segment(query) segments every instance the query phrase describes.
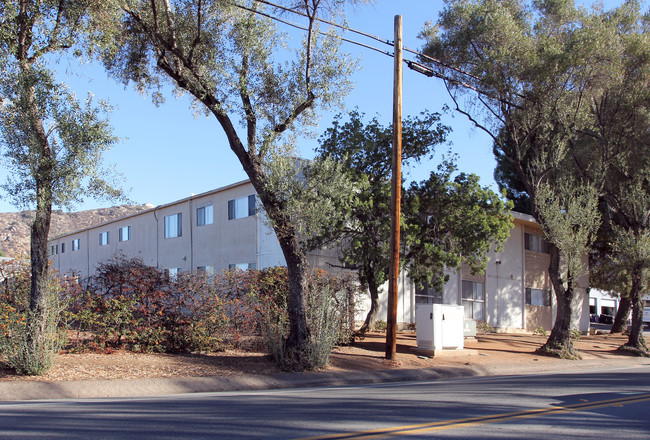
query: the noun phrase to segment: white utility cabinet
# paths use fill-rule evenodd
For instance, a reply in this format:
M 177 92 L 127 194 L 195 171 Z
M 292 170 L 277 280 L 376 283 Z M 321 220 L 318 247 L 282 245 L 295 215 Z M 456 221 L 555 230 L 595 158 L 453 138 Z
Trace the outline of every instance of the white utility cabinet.
M 426 350 L 463 349 L 464 345 L 464 313 L 463 306 L 458 306 L 438 304 L 416 304 L 416 331 L 418 348 Z

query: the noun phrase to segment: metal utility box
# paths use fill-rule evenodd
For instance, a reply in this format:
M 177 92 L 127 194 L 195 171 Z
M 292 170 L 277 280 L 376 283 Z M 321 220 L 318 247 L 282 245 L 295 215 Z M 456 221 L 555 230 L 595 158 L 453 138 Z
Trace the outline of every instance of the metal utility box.
M 464 347 L 464 313 L 463 306 L 457 306 L 438 304 L 416 304 L 416 331 L 418 348 L 426 350 L 461 349 Z
M 467 337 L 475 337 L 477 333 L 477 328 L 476 321 L 472 319 L 465 319 L 464 322 L 464 336 Z

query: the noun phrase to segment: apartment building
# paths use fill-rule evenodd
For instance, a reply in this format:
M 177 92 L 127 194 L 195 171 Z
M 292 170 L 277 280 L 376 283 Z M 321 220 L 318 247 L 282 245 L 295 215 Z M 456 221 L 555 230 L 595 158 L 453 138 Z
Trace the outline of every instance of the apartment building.
M 74 273 L 84 277 L 93 275 L 99 263 L 107 260 L 118 254 L 142 260 L 144 264 L 168 271 L 172 275 L 178 272 L 193 271 L 205 271 L 209 273 L 219 273 L 228 268 L 262 268 L 286 264 L 274 233 L 257 213 L 255 191 L 250 181 L 246 180 L 119 219 L 60 236 L 49 241 L 50 255 L 53 266 L 61 273 Z M 325 267 L 328 260 L 337 260 L 332 252 L 313 252 L 307 257 L 314 267 Z
M 399 280 L 398 313 L 398 322 L 409 323 L 415 322 L 415 310 L 418 303 L 434 303 L 463 306 L 466 319 L 489 323 L 498 331 L 533 331 L 540 327 L 550 331 L 555 319 L 557 306 L 548 272 L 550 257 L 547 244 L 537 223 L 532 216 L 514 212 L 514 226 L 501 252 L 491 251 L 484 274 L 472 274 L 467 268 L 448 273 L 449 279 L 441 293 L 427 288 L 421 289 L 410 282 L 407 275 L 402 273 Z M 572 327 L 582 331 L 588 331 L 589 323 L 588 273 L 578 280 L 573 306 Z M 387 283 L 383 289 L 379 319 L 386 320 Z M 588 264 L 586 254 L 583 263 Z
M 286 264 L 274 233 L 263 220 L 264 216 L 257 212 L 254 189 L 250 181 L 243 181 L 116 220 L 57 237 L 49 242 L 52 264 L 61 273 L 73 272 L 84 277 L 92 275 L 100 262 L 108 260 L 119 253 L 173 274 L 186 271 L 205 271 L 209 273 L 219 273 L 228 268 L 263 268 Z M 466 269 L 451 273 L 442 293 L 416 287 L 405 273 L 400 273 L 398 295 L 398 323 L 415 323 L 415 303 L 437 303 L 464 306 L 465 318 L 488 323 L 501 331 L 532 331 L 540 327 L 550 330 L 554 321 L 556 306 L 547 270 L 550 259 L 540 228 L 531 216 L 514 212 L 514 227 L 501 252 L 490 252 L 485 274 L 472 274 Z M 588 330 L 589 322 L 588 275 L 579 280 L 574 306 L 574 327 L 582 331 Z M 307 255 L 310 265 L 328 270 L 338 263 L 336 249 L 326 249 Z M 387 284 L 381 299 L 380 319 L 386 320 Z M 361 301 L 358 318 L 362 320 L 370 305 Z

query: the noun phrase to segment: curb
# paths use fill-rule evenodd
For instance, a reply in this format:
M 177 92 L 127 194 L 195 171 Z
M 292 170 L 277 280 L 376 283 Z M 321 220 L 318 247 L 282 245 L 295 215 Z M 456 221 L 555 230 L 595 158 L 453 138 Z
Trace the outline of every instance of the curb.
M 241 391 L 250 391 L 288 388 L 333 387 L 387 383 L 405 381 L 422 381 L 448 379 L 457 379 L 488 376 L 500 376 L 583 371 L 589 369 L 650 366 L 650 360 L 640 358 L 557 361 L 549 364 L 526 363 L 515 365 L 482 367 L 470 366 L 436 367 L 421 369 L 411 369 L 315 372 L 256 375 L 245 374 L 228 376 L 101 380 L 57 381 L 0 381 L 0 401 L 110 398 L 155 396 L 188 393 Z

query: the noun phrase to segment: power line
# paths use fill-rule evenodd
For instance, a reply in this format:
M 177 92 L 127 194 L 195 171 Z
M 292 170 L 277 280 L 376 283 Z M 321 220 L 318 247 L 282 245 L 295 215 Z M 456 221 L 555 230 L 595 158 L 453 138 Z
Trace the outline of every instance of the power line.
M 292 27 L 308 32 L 309 29 L 301 25 L 285 20 L 279 18 L 270 14 L 241 5 L 237 4 L 233 4 L 237 7 L 243 9 L 279 22 Z M 343 37 L 338 37 L 343 41 L 363 47 L 368 49 L 373 50 L 388 56 L 393 57 L 393 53 L 388 51 L 383 50 L 360 42 Z M 327 33 L 320 31 L 316 31 L 322 35 L 327 35 Z M 261 0 L 256 0 L 254 1 L 265 3 L 271 3 Z M 293 11 L 300 15 L 307 16 L 304 14 Z M 317 19 L 318 21 L 322 21 L 328 23 L 325 20 Z M 282 8 L 285 9 L 292 11 L 286 8 Z
M 325 23 L 343 30 L 355 33 L 375 40 L 392 47 L 394 42 L 389 40 L 383 39 L 375 35 L 333 22 L 315 17 L 313 17 L 314 20 Z M 470 73 L 449 65 L 438 59 L 403 46 L 404 51 L 414 54 L 430 61 L 445 68 L 453 70 L 461 74 L 472 78 L 478 80 L 479 78 Z M 302 16 L 306 18 L 310 18 L 307 14 L 294 9 L 279 5 L 267 0 L 254 0 L 255 2 L 264 4 L 292 13 Z M 418 68 L 414 68 L 407 64 L 409 68 L 430 77 L 435 76 L 441 78 L 441 76 L 434 74 L 432 69 L 417 62 Z M 378 52 L 388 54 L 388 53 L 376 48 L 352 40 L 342 39 L 345 41 L 378 51 Z M 275 18 L 270 15 L 269 18 Z M 308 30 L 304 28 L 302 30 Z
M 315 17 L 313 17 L 314 20 L 325 23 L 332 26 L 339 28 L 345 31 L 349 31 L 375 40 L 393 47 L 394 42 L 389 40 L 383 39 L 374 35 L 355 29 L 330 21 Z M 267 0 L 253 0 L 258 3 L 262 3 L 289 12 L 302 16 L 306 18 L 310 18 L 307 14 L 291 8 L 276 4 Z
M 404 61 L 410 69 L 426 76 L 431 77 L 435 77 L 464 88 L 472 90 L 482 95 L 501 101 L 502 99 L 496 98 L 472 85 L 466 82 L 455 79 L 448 76 L 418 62 L 406 59 Z M 235 3 L 231 3 L 235 6 L 253 13 L 261 15 L 284 24 L 304 31 L 309 32 L 308 28 L 286 20 L 284 20 L 270 14 Z M 446 64 L 434 58 L 416 51 L 404 47 L 403 50 L 417 55 L 443 67 L 480 81 L 478 77 L 462 70 Z M 341 29 L 345 31 L 350 31 L 376 40 L 384 44 L 388 44 L 392 46 L 393 42 L 388 41 L 364 32 L 332 22 L 314 17 L 313 19 Z M 338 37 L 343 41 L 353 44 L 381 53 L 390 57 L 395 55 L 391 52 L 382 50 L 378 48 L 357 41 L 342 37 Z M 267 0 L 253 0 L 253 1 L 284 10 L 304 17 L 309 18 L 307 14 L 273 3 Z M 327 35 L 325 32 L 317 31 L 320 35 Z

